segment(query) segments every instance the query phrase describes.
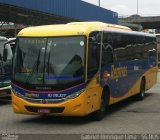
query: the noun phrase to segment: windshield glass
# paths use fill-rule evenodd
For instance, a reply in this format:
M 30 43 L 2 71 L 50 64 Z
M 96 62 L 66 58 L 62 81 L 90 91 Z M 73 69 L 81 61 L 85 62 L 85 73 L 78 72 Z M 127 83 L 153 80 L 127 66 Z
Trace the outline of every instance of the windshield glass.
M 0 60 L 2 60 L 4 47 L 5 42 L 7 42 L 7 40 L 0 40 Z
M 20 82 L 31 84 L 46 84 L 50 85 L 57 84 L 64 84 L 84 79 L 84 55 L 85 45 L 84 41 L 85 37 L 79 36 L 81 37 L 64 37 L 42 38 L 19 38 L 17 42 L 17 46 L 13 63 L 13 79 Z

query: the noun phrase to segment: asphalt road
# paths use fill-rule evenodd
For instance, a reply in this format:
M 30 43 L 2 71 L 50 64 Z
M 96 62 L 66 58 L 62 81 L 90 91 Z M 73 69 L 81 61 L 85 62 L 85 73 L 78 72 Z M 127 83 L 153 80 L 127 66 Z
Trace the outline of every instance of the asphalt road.
M 157 84 L 153 88 L 147 92 L 145 99 L 142 101 L 137 101 L 136 98 L 131 98 L 110 107 L 110 111 L 103 120 L 98 122 L 89 120 L 89 117 L 46 117 L 46 118 L 38 116 L 24 115 L 14 114 L 12 110 L 11 103 L 10 99 L 0 100 L 0 134 L 144 134 L 149 133 L 160 134 L 160 74 L 159 72 L 158 80 Z

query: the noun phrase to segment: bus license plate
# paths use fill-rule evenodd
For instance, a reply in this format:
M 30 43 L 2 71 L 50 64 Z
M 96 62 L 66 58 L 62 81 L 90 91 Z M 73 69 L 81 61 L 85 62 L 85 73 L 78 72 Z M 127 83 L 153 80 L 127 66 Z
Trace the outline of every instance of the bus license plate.
M 43 113 L 47 114 L 51 112 L 50 109 L 38 109 L 38 113 Z

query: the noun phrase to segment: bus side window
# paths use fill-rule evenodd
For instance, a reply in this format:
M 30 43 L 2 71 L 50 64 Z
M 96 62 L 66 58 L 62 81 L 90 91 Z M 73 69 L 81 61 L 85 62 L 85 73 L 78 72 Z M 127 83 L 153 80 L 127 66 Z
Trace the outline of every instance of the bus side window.
M 7 40 L 0 40 L 0 59 L 2 62 L 3 58 L 4 45 Z
M 4 50 L 4 55 L 5 53 L 5 49 L 6 51 L 6 56 L 7 54 L 6 58 L 6 61 L 11 61 L 12 59 L 13 54 L 12 53 L 11 46 L 8 44 L 7 43 Z M 3 55 L 3 57 L 4 57 L 4 56 Z
M 105 65 L 113 62 L 113 47 L 112 49 L 113 43 L 113 38 L 112 33 L 104 32 L 103 38 L 102 51 L 102 60 L 101 65 L 104 66 Z
M 125 47 L 127 46 L 127 38 L 123 36 L 125 35 L 118 33 L 114 33 L 113 36 L 114 42 L 113 46 L 114 50 L 114 60 L 115 62 L 126 61 L 127 57 L 126 55 L 126 51 L 127 51 Z
M 101 61 L 102 64 L 100 65 L 104 66 L 105 65 L 113 62 L 113 50 L 111 45 L 107 43 L 108 44 L 103 44 L 102 49 L 102 63 Z
M 148 53 L 148 58 L 150 58 L 152 56 L 156 56 L 156 51 L 157 47 L 156 44 L 157 46 L 155 38 L 150 37 L 146 37 L 146 43 L 145 41 L 146 45 L 145 43 L 146 50 Z
M 150 50 L 149 51 L 149 57 L 157 56 L 156 55 L 156 50 L 154 49 Z

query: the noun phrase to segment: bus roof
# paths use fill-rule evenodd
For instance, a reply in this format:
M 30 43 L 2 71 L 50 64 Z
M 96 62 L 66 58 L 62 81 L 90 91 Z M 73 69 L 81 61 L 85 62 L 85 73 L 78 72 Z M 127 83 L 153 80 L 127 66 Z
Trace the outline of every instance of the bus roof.
M 153 36 L 146 33 L 139 32 L 135 32 L 130 29 L 130 28 L 123 26 L 113 24 L 109 24 L 101 22 L 70 22 L 72 23 L 65 24 L 47 25 L 40 26 L 30 27 L 24 29 L 19 32 L 18 36 L 25 37 L 25 36 L 30 37 L 41 37 L 58 36 L 67 36 L 82 35 L 86 35 L 94 31 L 100 31 L 117 32 L 129 34 L 144 35 L 148 36 Z
M 33 27 L 29 27 L 24 29 L 19 32 L 18 36 L 51 36 L 66 36 L 71 35 L 69 36 L 76 35 L 85 35 L 93 31 L 99 31 L 103 30 L 104 27 L 109 28 L 113 28 L 127 30 L 131 30 L 130 28 L 123 26 L 111 24 L 107 24 L 102 22 L 74 22 L 66 24 L 49 25 L 37 26 Z

